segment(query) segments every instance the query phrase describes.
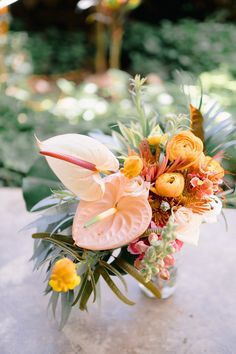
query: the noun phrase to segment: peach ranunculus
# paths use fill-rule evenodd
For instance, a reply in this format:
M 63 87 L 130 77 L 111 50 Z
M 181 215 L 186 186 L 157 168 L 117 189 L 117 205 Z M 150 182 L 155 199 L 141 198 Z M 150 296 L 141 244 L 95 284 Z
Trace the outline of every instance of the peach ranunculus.
M 166 150 L 168 158 L 171 162 L 175 162 L 177 160 L 182 163 L 181 167 L 177 169 L 186 169 L 192 165 L 197 163 L 202 154 L 203 150 L 203 145 L 202 141 L 191 132 L 189 131 L 182 131 L 182 132 L 172 137 L 172 138 L 167 144 Z
M 143 234 L 150 224 L 152 216 L 152 210 L 148 201 L 148 195 L 145 184 L 143 184 L 144 192 L 140 191 L 136 194 L 133 189 L 129 187 L 130 181 L 120 173 L 116 173 L 105 178 L 105 192 L 103 198 L 94 202 L 81 201 L 77 209 L 73 224 L 72 235 L 76 245 L 83 248 L 93 250 L 104 250 L 118 248 L 130 243 Z
M 155 185 L 157 195 L 164 197 L 171 197 L 175 198 L 181 195 L 184 189 L 185 181 L 183 175 L 180 173 L 164 173 L 157 178 Z
M 180 207 L 173 213 L 174 217 L 174 221 L 176 226 L 176 238 L 181 241 L 184 242 L 196 245 L 198 244 L 198 242 L 200 231 L 200 226 L 203 220 L 202 215 L 197 214 L 192 212 L 192 210 L 188 208 L 184 207 Z
M 104 145 L 92 138 L 84 135 L 76 134 L 65 134 L 63 135 L 58 135 L 41 142 L 38 139 L 37 141 L 41 154 L 46 156 L 46 160 L 53 171 L 65 186 L 67 188 L 75 194 L 80 197 L 81 200 L 92 201 L 102 198 L 105 188 L 103 179 L 99 172 L 112 171 L 116 172 L 119 167 L 119 162 L 111 151 Z
M 211 157 L 209 156 L 205 156 L 201 161 L 201 166 L 204 171 L 205 172 L 206 172 L 211 180 L 216 182 L 223 179 L 224 175 L 224 170 L 220 163 Z
M 206 195 L 212 195 L 213 193 L 213 183 L 207 178 L 203 179 L 203 180 L 195 176 L 190 181 L 190 183 L 195 191 L 197 192 L 197 194 L 199 197 L 200 198 L 204 197 Z

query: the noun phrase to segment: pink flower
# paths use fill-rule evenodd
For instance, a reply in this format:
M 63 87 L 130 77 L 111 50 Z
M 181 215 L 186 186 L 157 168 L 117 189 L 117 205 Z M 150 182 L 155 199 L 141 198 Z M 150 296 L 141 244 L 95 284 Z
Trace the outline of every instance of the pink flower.
M 212 181 L 211 181 L 207 178 L 203 179 L 203 180 L 197 177 L 193 177 L 190 182 L 193 188 L 193 189 L 197 191 L 200 198 L 205 195 L 212 195 L 213 193 L 213 185 Z
M 165 280 L 169 280 L 170 279 L 170 275 L 169 271 L 165 268 L 161 268 L 160 271 L 159 275 L 161 279 Z
M 116 173 L 104 178 L 104 186 L 105 188 L 104 195 L 101 199 L 92 202 L 82 201 L 79 203 L 73 223 L 72 235 L 76 245 L 83 248 L 93 250 L 101 250 L 114 249 L 131 243 L 145 232 L 149 225 L 152 217 L 152 210 L 148 201 L 148 197 L 146 191 L 146 185 L 143 184 L 144 193 L 140 189 L 140 185 L 137 184 L 138 193 L 135 193 L 134 188 L 129 188 L 130 180 L 120 173 Z
M 174 259 L 173 255 L 167 255 L 164 259 L 164 263 L 166 267 L 170 267 L 174 265 L 175 263 L 175 257 Z
M 143 241 L 136 240 L 130 244 L 127 249 L 131 254 L 141 254 L 145 252 L 149 246 L 144 243 Z
M 203 220 L 201 215 L 192 212 L 192 210 L 185 207 L 179 207 L 174 213 L 174 217 L 176 228 L 176 238 L 181 241 L 184 242 L 196 245 L 198 244 L 198 242 L 200 231 L 200 226 Z
M 142 267 L 141 261 L 142 261 L 144 257 L 144 253 L 142 254 L 138 257 L 135 259 L 134 264 L 135 268 L 137 269 L 141 269 Z
M 159 238 L 157 234 L 153 232 L 153 233 L 150 234 L 148 238 L 149 243 L 152 244 L 153 241 L 155 241 L 159 240 Z
M 179 252 L 182 248 L 184 243 L 181 241 L 177 239 L 175 241 L 171 242 L 171 244 L 175 249 L 176 252 Z

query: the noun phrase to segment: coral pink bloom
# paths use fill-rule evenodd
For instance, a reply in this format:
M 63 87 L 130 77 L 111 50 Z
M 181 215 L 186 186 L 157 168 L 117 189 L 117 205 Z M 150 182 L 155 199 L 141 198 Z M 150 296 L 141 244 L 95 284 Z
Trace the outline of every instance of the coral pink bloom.
M 46 160 L 53 171 L 65 186 L 67 188 L 74 193 L 79 196 L 81 200 L 91 201 L 100 199 L 104 193 L 104 182 L 99 173 L 107 170 L 116 172 L 119 167 L 118 161 L 111 151 L 105 146 L 96 140 L 90 137 L 78 134 L 65 134 L 56 136 L 42 142 L 38 141 L 37 140 L 40 151 L 40 153 L 46 156 Z
M 144 241 L 139 241 L 138 239 L 134 241 L 128 246 L 127 250 L 132 254 L 141 254 L 145 252 L 148 248 L 149 246 L 144 243 Z
M 81 201 L 77 209 L 73 224 L 73 228 L 72 232 L 73 238 L 77 246 L 87 249 L 94 250 L 102 250 L 118 248 L 133 241 L 138 237 L 148 228 L 152 215 L 152 211 L 147 199 L 149 194 L 146 191 L 146 187 L 144 184 L 144 193 L 134 193 L 133 189 L 129 188 L 130 181 L 120 173 L 116 173 L 105 178 L 105 192 L 103 198 L 94 202 L 89 202 Z
M 213 193 L 213 184 L 210 180 L 206 178 L 207 179 L 201 180 L 201 179 L 197 177 L 193 177 L 190 182 L 194 189 L 198 191 L 199 197 L 201 197 L 205 195 L 212 195 Z

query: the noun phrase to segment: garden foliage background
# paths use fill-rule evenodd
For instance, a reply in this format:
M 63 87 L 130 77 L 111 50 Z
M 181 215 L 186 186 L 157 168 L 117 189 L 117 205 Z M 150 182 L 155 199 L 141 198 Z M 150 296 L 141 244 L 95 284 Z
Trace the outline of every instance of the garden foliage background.
M 76 11 L 76 1 L 64 1 L 20 1 L 11 6 L 11 26 L 6 38 L 1 40 L 0 107 L 0 186 L 20 186 L 23 178 L 29 171 L 37 156 L 34 140 L 35 133 L 41 140 L 57 133 L 72 132 L 85 133 L 98 130 L 109 133 L 109 125 L 113 124 L 119 119 L 127 122 L 132 114 L 132 108 L 128 90 L 128 82 L 130 75 L 138 73 L 148 76 L 149 85 L 146 96 L 147 104 L 152 104 L 159 114 L 164 114 L 169 111 L 176 112 L 184 109 L 184 102 L 176 78 L 176 69 L 183 70 L 200 77 L 205 92 L 210 93 L 236 118 L 236 7 L 233 1 L 181 1 L 169 1 L 144 0 L 141 6 L 132 12 L 124 25 L 124 34 L 121 59 L 121 70 L 111 69 L 106 73 L 94 74 L 95 43 L 94 24 L 88 21 L 89 10 L 82 12 Z M 235 172 L 236 154 L 235 147 L 231 147 L 227 153 L 231 160 L 229 168 Z M 107 44 L 109 38 L 106 32 Z

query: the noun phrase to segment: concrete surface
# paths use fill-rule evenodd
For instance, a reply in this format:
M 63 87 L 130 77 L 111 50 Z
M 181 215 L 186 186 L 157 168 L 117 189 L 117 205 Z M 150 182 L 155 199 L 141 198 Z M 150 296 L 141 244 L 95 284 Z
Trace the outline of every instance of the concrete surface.
M 179 274 L 178 288 L 175 295 L 167 300 L 148 299 L 141 294 L 137 285 L 132 279 L 128 280 L 130 298 L 136 300 L 136 305 L 132 307 L 126 306 L 119 302 L 102 283 L 102 307 L 90 304 L 89 313 L 81 313 L 76 309 L 64 330 L 60 333 L 55 322 L 47 312 L 47 297 L 43 296 L 43 274 L 32 272 L 32 263 L 28 262 L 32 252 L 33 243 L 29 233 L 18 233 L 20 229 L 34 217 L 25 212 L 20 189 L 0 189 L 0 217 L 1 221 L 0 248 L 0 354 L 119 354 L 225 354 L 236 354 L 236 264 L 236 210 L 225 210 L 230 229 L 226 233 L 223 219 L 217 224 L 203 225 L 199 247 L 185 247 Z

